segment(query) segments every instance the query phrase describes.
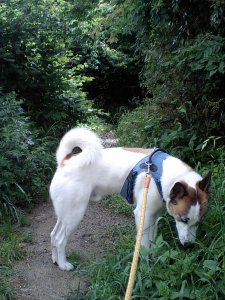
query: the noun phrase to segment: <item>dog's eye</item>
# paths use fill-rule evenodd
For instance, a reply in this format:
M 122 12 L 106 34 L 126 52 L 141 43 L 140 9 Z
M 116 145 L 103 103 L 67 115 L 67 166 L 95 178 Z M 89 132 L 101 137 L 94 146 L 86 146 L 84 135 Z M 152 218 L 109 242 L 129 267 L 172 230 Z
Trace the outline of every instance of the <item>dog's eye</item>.
M 179 220 L 183 223 L 187 224 L 190 219 L 188 217 L 186 218 L 181 218 L 181 220 Z

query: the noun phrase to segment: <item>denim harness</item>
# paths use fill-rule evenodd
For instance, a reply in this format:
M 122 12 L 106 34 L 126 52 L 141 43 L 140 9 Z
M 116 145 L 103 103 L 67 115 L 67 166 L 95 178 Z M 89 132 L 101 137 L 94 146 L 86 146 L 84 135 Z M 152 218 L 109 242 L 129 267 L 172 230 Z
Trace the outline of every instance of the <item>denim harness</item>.
M 121 190 L 120 195 L 125 198 L 128 202 L 129 204 L 133 204 L 134 203 L 133 196 L 133 191 L 135 183 L 136 178 L 140 173 L 144 172 L 148 172 L 148 165 L 150 166 L 149 170 L 151 175 L 154 179 L 160 195 L 163 200 L 161 181 L 161 178 L 163 170 L 163 161 L 169 157 L 170 156 L 165 150 L 158 148 L 156 148 L 151 154 L 145 157 L 135 165 L 135 166 L 130 172 L 125 181 Z

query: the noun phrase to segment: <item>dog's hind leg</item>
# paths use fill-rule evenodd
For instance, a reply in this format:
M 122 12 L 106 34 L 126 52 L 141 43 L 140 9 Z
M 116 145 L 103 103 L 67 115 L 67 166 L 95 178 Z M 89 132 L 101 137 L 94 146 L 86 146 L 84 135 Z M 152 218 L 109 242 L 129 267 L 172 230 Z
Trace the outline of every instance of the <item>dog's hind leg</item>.
M 59 229 L 60 225 L 60 221 L 58 219 L 57 222 L 54 228 L 51 233 L 51 243 L 52 255 L 52 259 L 53 263 L 57 263 L 58 259 L 58 257 L 56 243 L 55 237 L 56 233 Z
M 68 226 L 64 225 L 60 222 L 61 224 L 61 226 L 59 226 L 57 231 L 55 233 L 54 239 L 55 245 L 56 246 L 52 248 L 52 252 L 53 262 L 56 261 L 60 269 L 65 270 L 71 270 L 73 269 L 73 265 L 66 260 L 66 255 L 65 251 L 67 242 L 70 234 L 71 234 L 72 230 L 72 228 Z
M 62 270 L 73 270 L 73 265 L 66 260 L 66 246 L 68 239 L 72 232 L 76 229 L 83 218 L 88 204 L 88 200 L 82 199 L 82 202 L 78 201 L 72 204 L 72 209 L 69 205 L 67 210 L 61 209 L 60 216 L 58 213 L 58 220 L 51 234 L 52 252 L 52 256 L 53 262 L 58 264 L 59 268 Z

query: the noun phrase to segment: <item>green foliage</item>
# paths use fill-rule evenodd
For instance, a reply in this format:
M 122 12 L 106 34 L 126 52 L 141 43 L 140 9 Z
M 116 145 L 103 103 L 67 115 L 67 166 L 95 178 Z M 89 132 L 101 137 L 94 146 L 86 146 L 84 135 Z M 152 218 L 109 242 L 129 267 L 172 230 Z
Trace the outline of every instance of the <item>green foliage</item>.
M 19 260 L 22 256 L 22 252 L 20 247 L 19 244 L 21 242 L 17 235 L 16 235 L 12 226 L 13 225 L 8 222 L 6 223 L 1 223 L 0 230 L 1 243 L 0 252 L 0 266 L 12 266 L 15 261 L 15 260 Z
M 202 163 L 211 161 L 223 162 L 225 158 L 223 149 L 224 137 L 222 136 L 214 136 L 213 133 L 218 121 L 217 119 L 213 119 L 210 124 L 206 115 L 204 122 L 201 118 L 203 111 L 199 112 L 193 107 L 191 103 L 187 103 L 187 108 L 184 106 L 175 108 L 172 110 L 163 103 L 157 104 L 153 101 L 147 101 L 142 105 L 135 109 L 122 115 L 119 121 L 117 129 L 117 134 L 120 144 L 132 147 L 138 147 L 142 146 L 147 148 L 160 147 L 165 149 L 194 165 L 201 161 Z M 194 112 L 191 120 L 187 118 L 187 114 L 191 114 L 191 111 Z M 209 114 L 209 109 L 206 109 L 206 114 Z M 186 121 L 190 125 L 187 127 Z
M 91 106 L 86 100 L 85 94 L 82 90 L 83 82 L 87 82 L 92 79 L 82 75 L 83 71 L 86 67 L 86 64 L 80 62 L 80 56 L 71 50 L 72 40 L 73 21 L 69 15 L 72 8 L 71 4 L 67 1 L 26 1 L 8 0 L 0 4 L 0 42 L 1 46 L 0 57 L 1 71 L 0 76 L 1 84 L 4 92 L 16 91 L 24 100 L 24 106 L 38 126 L 42 127 L 46 131 L 49 127 L 54 125 L 59 131 L 64 124 L 64 128 L 72 119 L 74 124 L 78 120 L 84 119 L 86 114 Z
M 174 51 L 172 59 L 173 59 L 173 64 L 177 64 L 177 68 L 186 66 L 185 67 L 189 68 L 191 72 L 203 70 L 206 75 L 206 79 L 211 79 L 212 76 L 220 75 L 225 73 L 225 62 L 224 64 L 225 56 L 224 50 L 225 44 L 225 38 L 221 37 L 220 35 L 216 36 L 207 34 L 201 37 L 200 37 L 192 44 L 184 47 Z
M 209 210 L 203 222 L 199 224 L 197 241 L 194 249 L 187 251 L 180 247 L 176 232 L 170 218 L 166 216 L 162 217 L 159 222 L 159 230 L 160 234 L 150 250 L 141 249 L 143 255 L 150 254 L 152 258 L 149 262 L 140 259 L 136 277 L 136 282 L 133 291 L 132 297 L 135 299 L 199 299 L 203 300 L 210 299 L 223 299 L 225 296 L 225 263 L 224 258 L 225 254 L 224 243 L 224 217 L 225 212 L 223 202 L 225 195 L 225 180 L 222 180 L 225 169 L 223 164 L 214 167 L 214 173 L 212 189 L 212 196 L 210 200 Z M 82 297 L 82 299 L 124 299 L 126 289 L 130 270 L 135 233 L 133 228 L 123 226 L 111 229 L 114 235 L 114 241 L 117 240 L 117 245 L 112 254 L 112 247 L 110 252 L 103 260 L 94 262 L 88 266 L 87 275 L 90 282 L 90 286 L 88 290 Z
M 22 259 L 23 254 L 20 247 L 20 242 L 22 242 L 23 238 L 19 236 L 15 233 L 11 223 L 6 222 L 0 224 L 0 299 L 5 300 L 9 299 L 13 299 L 15 291 L 12 285 L 10 276 L 12 275 L 12 267 L 16 260 Z
M 100 136 L 105 135 L 103 134 L 111 130 L 111 125 L 105 122 L 105 117 L 109 115 L 108 114 L 103 112 L 101 109 L 99 109 L 97 115 L 95 114 L 96 110 L 94 108 L 93 112 L 93 116 L 92 114 L 89 118 L 88 116 L 87 122 L 83 123 L 78 123 L 78 126 L 86 126 L 90 129 L 97 133 Z
M 2 129 L 1 136 L 0 155 L 1 179 L 0 177 L 1 194 L 0 211 L 1 217 L 4 215 L 10 215 L 15 219 L 19 220 L 18 211 L 16 207 L 19 203 L 21 205 L 29 202 L 38 197 L 44 197 L 47 193 L 46 181 L 52 173 L 51 169 L 53 162 L 53 157 L 47 154 L 51 144 L 51 141 L 38 140 L 37 132 L 33 131 L 32 125 L 29 119 L 25 114 L 21 106 L 23 101 L 17 100 L 15 94 L 12 93 L 4 96 L 0 96 L 0 125 Z
M 114 26 L 110 23 L 115 17 L 119 17 L 120 13 L 120 9 L 114 11 L 114 5 L 113 1 L 96 1 L 97 5 L 90 6 L 86 14 L 81 17 L 78 22 L 75 23 L 77 27 L 72 29 L 79 32 L 79 38 L 74 39 L 72 50 L 80 55 L 81 61 L 85 61 L 87 66 L 84 70 L 84 74 L 93 78 L 94 80 L 84 83 L 84 89 L 87 93 L 89 98 L 93 99 L 95 103 L 95 107 L 101 108 L 110 113 L 111 121 L 116 121 L 118 117 L 115 113 L 118 113 L 121 105 L 125 105 L 132 107 L 141 93 L 138 78 L 138 72 L 139 68 L 136 62 L 136 57 L 130 43 L 129 38 L 125 37 L 121 39 L 119 44 L 117 37 L 114 38 L 113 34 Z M 77 4 L 74 4 L 74 10 L 77 9 Z M 82 4 L 85 11 L 85 4 Z
M 80 265 L 81 263 L 81 257 L 76 253 L 71 253 L 69 257 L 68 258 L 71 264 L 73 264 L 74 267 L 76 267 Z
M 146 95 L 146 104 L 138 110 L 128 113 L 127 117 L 123 116 L 118 129 L 121 140 L 139 142 L 138 146 L 145 145 L 163 146 L 175 149 L 185 157 L 194 157 L 195 162 L 199 159 L 207 161 L 213 157 L 216 147 L 205 149 L 204 154 L 201 150 L 209 139 L 215 142 L 222 150 L 224 131 L 224 110 L 225 106 L 224 95 L 224 62 L 225 54 L 224 40 L 225 36 L 224 25 L 224 4 L 222 0 L 209 3 L 202 1 L 190 1 L 184 2 L 155 0 L 151 1 L 136 1 L 127 0 L 123 1 L 114 1 L 115 5 L 114 10 L 110 13 L 112 17 L 111 26 L 113 30 L 112 35 L 119 41 L 126 35 L 130 35 L 131 46 L 142 67 L 140 74 L 140 83 Z M 146 113 L 151 117 L 147 121 Z M 218 158 L 219 150 L 215 156 Z M 155 138 L 157 143 L 153 144 Z M 116 14 L 116 10 L 121 12 Z
M 13 298 L 15 295 L 15 291 L 10 282 L 10 276 L 12 275 L 12 271 L 7 268 L 3 267 L 0 267 L 0 299 L 3 300 L 13 299 Z
M 126 146 L 131 147 L 139 147 L 141 146 L 146 147 L 151 146 L 149 147 L 154 147 L 158 141 L 157 137 L 158 135 L 156 131 L 159 127 L 161 118 L 157 114 L 157 110 L 154 103 L 146 102 L 145 105 L 137 107 L 137 108 L 129 112 L 129 111 L 123 114 L 120 119 L 117 128 L 117 135 L 119 138 L 119 143 Z
M 127 204 L 124 200 L 120 195 L 115 194 L 115 195 L 108 197 L 105 199 L 104 200 L 109 207 L 111 208 L 114 213 L 127 215 L 128 216 L 133 216 L 133 207 L 128 205 Z

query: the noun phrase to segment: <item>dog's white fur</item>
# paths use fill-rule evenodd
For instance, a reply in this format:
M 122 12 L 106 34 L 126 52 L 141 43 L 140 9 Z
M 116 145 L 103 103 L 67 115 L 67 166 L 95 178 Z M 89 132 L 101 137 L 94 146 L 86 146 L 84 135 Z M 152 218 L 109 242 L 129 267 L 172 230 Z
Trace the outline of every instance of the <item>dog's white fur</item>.
M 50 194 L 54 207 L 57 218 L 57 222 L 51 234 L 52 258 L 53 262 L 58 264 L 59 268 L 63 270 L 72 270 L 73 266 L 67 261 L 65 252 L 67 241 L 70 235 L 77 227 L 81 221 L 85 213 L 89 200 L 99 200 L 105 196 L 120 192 L 123 184 L 130 170 L 147 154 L 130 151 L 124 148 L 109 148 L 103 149 L 101 142 L 95 133 L 85 128 L 75 128 L 66 133 L 62 139 L 58 148 L 56 156 L 58 166 L 50 186 Z M 202 177 L 179 159 L 170 157 L 163 162 L 163 172 L 161 180 L 163 196 L 165 200 L 167 210 L 175 219 L 180 241 L 183 244 L 195 240 L 196 224 L 199 220 L 200 210 L 200 204 L 190 206 L 188 212 L 185 216 L 189 219 L 188 223 L 181 222 L 181 216 L 176 214 L 170 207 L 171 195 L 171 191 L 177 181 L 181 181 L 187 183 L 189 187 L 196 189 L 196 183 L 202 180 Z M 156 222 L 160 214 L 163 203 L 156 186 L 154 180 L 151 180 L 148 196 L 147 206 L 145 216 L 144 232 L 142 239 L 142 245 L 148 248 L 150 244 L 155 238 L 157 229 Z M 137 178 L 134 189 L 135 208 L 134 212 L 137 228 L 140 220 L 145 174 L 141 173 Z M 76 155 L 71 155 L 72 151 L 75 146 L 81 148 L 82 152 Z

